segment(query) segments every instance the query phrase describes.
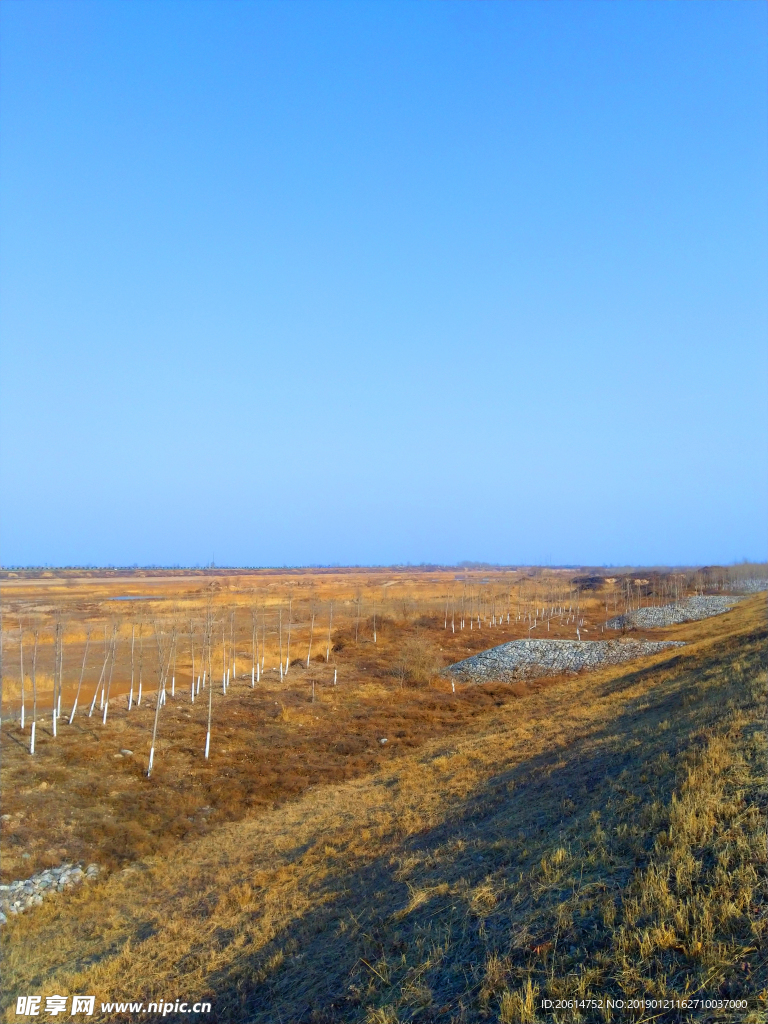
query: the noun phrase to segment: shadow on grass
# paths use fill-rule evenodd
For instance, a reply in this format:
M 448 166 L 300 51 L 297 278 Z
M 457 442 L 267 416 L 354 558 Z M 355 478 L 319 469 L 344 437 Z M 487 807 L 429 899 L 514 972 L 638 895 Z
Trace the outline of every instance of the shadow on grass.
M 601 693 L 625 689 L 661 673 L 662 682 L 631 702 L 609 726 L 574 740 L 566 749 L 548 752 L 495 776 L 439 826 L 406 839 L 396 857 L 382 856 L 348 874 L 336 873 L 316 895 L 317 909 L 292 921 L 271 943 L 207 978 L 216 1020 L 328 1024 L 335 1021 L 436 1021 L 481 1019 L 483 1002 L 489 1002 L 484 964 L 494 954 L 522 970 L 558 948 L 557 904 L 578 887 L 620 892 L 636 869 L 643 866 L 656 838 L 654 829 L 646 829 L 639 846 L 611 838 L 605 855 L 590 862 L 589 855 L 602 841 L 594 837 L 595 821 L 606 821 L 622 801 L 626 822 L 655 801 L 668 803 L 676 785 L 674 755 L 695 746 L 705 730 L 719 722 L 725 702 L 744 700 L 730 667 L 737 657 L 747 675 L 763 668 L 763 635 L 709 653 L 705 664 L 676 656 L 605 685 Z M 536 883 L 543 855 L 580 845 L 581 875 L 550 887 Z M 570 937 L 572 958 L 609 941 L 596 920 L 584 919 Z M 660 773 L 653 766 L 667 755 L 670 768 Z M 709 692 L 702 683 L 717 681 Z

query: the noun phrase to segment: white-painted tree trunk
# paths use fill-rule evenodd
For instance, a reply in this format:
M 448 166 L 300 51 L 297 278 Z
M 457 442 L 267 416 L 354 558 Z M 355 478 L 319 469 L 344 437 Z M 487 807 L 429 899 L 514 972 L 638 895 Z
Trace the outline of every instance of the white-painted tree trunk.
M 328 663 L 329 659 L 331 643 L 332 621 L 333 617 L 333 601 L 330 604 L 329 624 L 327 644 L 326 657 L 326 663 Z
M 170 670 L 172 661 L 175 655 L 176 632 L 173 628 L 170 646 L 164 665 L 160 645 L 159 635 L 156 628 L 156 636 L 158 644 L 158 651 L 160 658 L 159 668 L 160 674 L 157 693 L 149 762 L 147 776 L 151 776 L 160 710 L 164 702 L 167 676 Z
M 208 711 L 207 730 L 205 748 L 205 760 L 209 760 L 212 714 L 212 704 L 213 686 L 209 684 L 208 693 Z M 208 663 L 208 670 L 212 681 L 212 656 L 210 639 L 212 638 L 212 632 L 209 627 Z M 204 674 L 204 682 L 205 680 L 205 672 Z
M 92 717 L 98 693 L 102 683 L 109 659 L 109 651 L 107 650 L 101 672 L 93 697 L 89 712 L 89 717 Z
M 266 627 L 266 616 L 265 605 L 263 602 L 262 607 L 262 633 L 261 656 L 260 667 L 263 675 L 265 664 Z M 257 676 L 257 682 L 258 680 L 258 674 Z
M 141 706 L 143 673 L 143 624 L 140 619 L 139 640 L 139 680 L 137 702 L 137 707 Z
M 311 651 L 313 635 L 315 615 L 313 611 L 311 618 L 311 624 L 307 660 L 307 670 L 310 666 Z
M 111 684 L 115 662 L 116 634 L 118 628 L 114 627 L 112 645 L 112 659 L 110 669 L 109 678 L 106 691 L 106 698 L 104 702 L 103 717 L 102 725 L 106 725 L 109 703 L 109 697 L 111 688 Z
M 133 700 L 135 667 L 135 625 L 132 625 L 131 648 L 131 669 L 130 684 L 128 704 L 128 711 L 132 710 Z
M 55 645 L 54 646 L 54 662 L 53 685 L 52 720 L 52 734 L 55 739 L 57 736 L 57 724 L 56 719 L 57 697 L 57 682 L 59 663 L 59 646 L 60 640 L 58 623 L 57 625 Z
M 85 668 L 91 632 L 89 628 L 87 632 L 86 644 L 83 659 L 79 681 L 69 721 L 70 726 L 74 719 L 84 676 Z
M 252 610 L 252 671 L 251 676 L 252 688 L 255 688 L 255 671 L 257 660 L 257 630 L 255 610 Z
M 195 672 L 194 645 L 194 637 L 192 623 L 190 620 L 190 641 L 191 663 L 191 703 L 194 703 L 196 679 Z
M 175 675 L 176 674 L 172 675 L 172 679 L 171 696 L 175 698 Z
M 25 685 L 23 659 L 23 627 L 21 621 L 19 622 L 20 640 L 20 665 L 21 687 L 21 701 L 20 724 L 21 730 L 24 731 L 25 727 Z
M 60 639 L 59 666 L 59 680 L 55 714 L 57 719 L 61 716 L 62 691 L 63 687 L 63 651 L 64 647 L 63 636 L 63 630 L 62 628 Z
M 36 663 L 38 643 L 38 629 L 34 630 L 34 646 L 33 651 L 32 674 L 33 704 L 33 718 L 31 730 L 31 735 L 30 754 L 34 754 L 35 750 L 35 737 L 36 729 L 37 707 L 36 670 Z
M 282 609 L 280 608 L 278 612 L 278 622 L 279 644 L 280 674 L 280 680 L 283 681 L 283 656 L 282 633 Z
M 231 614 L 231 627 L 230 646 L 232 665 L 232 680 L 236 680 L 237 676 L 236 671 L 236 653 L 235 630 L 235 624 L 234 620 L 235 616 L 234 610 Z M 229 674 L 228 672 L 228 686 L 229 684 Z
M 225 627 L 222 621 L 222 681 L 223 693 L 226 694 L 227 670 L 227 653 Z

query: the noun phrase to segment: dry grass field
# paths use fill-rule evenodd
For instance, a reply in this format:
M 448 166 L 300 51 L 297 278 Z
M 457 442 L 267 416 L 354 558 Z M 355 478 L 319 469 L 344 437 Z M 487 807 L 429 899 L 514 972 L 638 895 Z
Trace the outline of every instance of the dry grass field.
M 451 686 L 437 671 L 468 653 L 542 630 L 541 607 L 574 609 L 549 615 L 548 637 L 574 637 L 575 600 L 580 630 L 593 639 L 625 583 L 576 586 L 570 574 L 414 571 L 240 575 L 17 579 L 4 586 L 3 878 L 19 878 L 64 859 L 94 860 L 108 869 L 100 881 L 51 899 L 3 927 L 3 1007 L 13 1021 L 17 993 L 94 993 L 98 1001 L 211 998 L 216 1021 L 443 1021 L 764 1020 L 767 992 L 765 810 L 765 597 L 758 594 L 718 618 L 641 634 L 686 641 L 686 647 L 633 664 L 516 685 Z M 107 724 L 86 706 L 52 737 L 53 627 L 61 619 L 66 634 L 63 712 L 70 708 L 87 628 L 100 640 L 83 688 L 90 704 L 103 660 L 104 626 L 120 630 Z M 191 659 L 180 640 L 176 652 L 176 694 L 161 707 L 153 775 L 146 777 L 159 674 L 154 632 L 169 655 L 182 623 L 198 642 L 215 621 L 211 756 L 203 759 L 208 699 L 190 700 Z M 39 743 L 32 758 L 17 718 L 20 682 L 13 672 L 15 622 L 21 617 L 26 639 L 38 629 Z M 696 1010 L 541 1009 L 541 999 L 679 998 L 748 999 L 750 1008 Z M 145 702 L 127 711 L 130 630 L 141 622 L 145 639 Z M 251 687 L 252 614 L 262 631 L 265 674 Z M 292 619 L 290 671 L 279 678 L 280 613 Z M 229 629 L 240 676 L 222 693 Z M 648 601 L 672 580 L 633 585 Z M 470 597 L 482 628 L 467 626 Z M 315 614 L 313 650 L 307 667 L 311 613 Z M 326 661 L 330 601 L 336 609 Z
M 95 861 L 111 870 L 148 854 L 169 852 L 179 840 L 275 806 L 315 785 L 352 778 L 437 736 L 453 732 L 489 708 L 517 697 L 531 686 L 459 687 L 457 692 L 435 673 L 443 666 L 505 640 L 521 636 L 576 637 L 576 603 L 588 632 L 605 616 L 605 595 L 578 594 L 567 574 L 333 572 L 192 577 L 180 574 L 118 578 L 50 574 L 4 582 L 3 803 L 1 880 L 6 882 L 68 859 Z M 159 678 L 156 632 L 167 641 L 176 628 L 175 691 L 159 714 L 152 779 L 146 779 Z M 208 615 L 211 619 L 213 677 L 211 755 L 204 760 L 208 707 L 206 690 L 191 701 L 192 641 L 198 676 Z M 51 724 L 56 626 L 60 621 L 65 639 L 62 714 L 54 741 Z M 110 688 L 110 706 L 106 726 L 97 702 L 89 715 L 114 628 L 118 637 Z M 31 664 L 35 630 L 39 636 L 37 661 L 38 721 L 35 758 L 30 758 Z M 546 599 L 567 598 L 573 613 L 551 617 L 548 632 L 539 618 Z M 19 623 L 24 637 L 26 730 L 20 730 Z M 223 696 L 221 680 L 233 638 L 239 676 Z M 80 676 L 88 629 L 92 636 L 76 717 L 67 723 Z M 251 685 L 254 615 L 263 673 L 255 687 Z M 134 704 L 128 713 L 133 635 Z M 136 706 L 140 663 L 143 676 L 143 704 Z M 292 661 L 283 679 L 277 665 Z

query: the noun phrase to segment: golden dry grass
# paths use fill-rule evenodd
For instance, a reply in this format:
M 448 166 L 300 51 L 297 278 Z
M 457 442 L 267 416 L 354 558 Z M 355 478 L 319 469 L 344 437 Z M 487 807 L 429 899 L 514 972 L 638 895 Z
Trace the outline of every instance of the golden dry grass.
M 568 592 L 569 573 L 468 573 L 458 582 L 454 572 L 343 571 L 234 574 L 209 579 L 178 574 L 99 577 L 46 573 L 4 584 L 4 715 L 18 712 L 18 620 L 25 623 L 26 713 L 31 716 L 30 651 L 33 630 L 39 635 L 37 752 L 28 757 L 29 735 L 13 719 L 5 721 L 3 852 L 0 877 L 7 882 L 68 859 L 94 860 L 111 869 L 155 853 L 169 853 L 178 841 L 208 832 L 212 827 L 269 809 L 317 784 L 347 780 L 438 736 L 455 731 L 487 709 L 529 692 L 530 685 L 459 687 L 457 694 L 434 671 L 475 651 L 529 632 L 527 622 L 516 621 L 515 610 L 541 606 L 545 595 Z M 215 622 L 213 730 L 210 762 L 203 761 L 208 700 L 189 701 L 191 663 L 187 637 L 181 636 L 176 663 L 177 693 L 160 715 L 153 779 L 145 778 L 153 726 L 158 664 L 154 631 L 195 628 L 198 673 L 202 630 L 209 607 Z M 248 679 L 234 683 L 225 699 L 220 692 L 221 626 L 228 641 L 233 612 L 240 670 L 251 676 L 251 611 L 266 629 L 266 674 L 254 691 Z M 62 719 L 54 743 L 50 717 L 53 671 L 53 626 L 62 620 L 67 642 L 63 709 L 65 718 L 72 704 L 88 628 L 94 632 L 77 716 L 71 727 Z M 473 609 L 512 611 L 511 622 L 454 632 L 445 628 L 445 601 L 454 599 L 459 612 L 464 592 L 472 593 Z M 105 639 L 116 625 L 120 631 L 107 725 L 102 727 L 98 706 L 89 719 L 88 710 L 103 661 Z M 127 714 L 131 629 L 144 626 L 143 705 Z M 287 616 L 290 600 L 292 620 L 291 672 L 282 682 L 275 667 L 279 658 L 278 609 L 283 611 L 283 655 L 287 657 Z M 580 602 L 590 627 L 600 619 L 602 600 L 587 593 Z M 573 635 L 576 627 L 555 617 L 547 636 Z M 317 619 L 310 667 L 305 667 L 312 610 Z M 327 617 L 333 600 L 332 653 L 327 665 Z M 113 600 L 125 594 L 153 596 L 137 605 Z
M 688 638 L 689 647 L 634 665 L 567 679 L 483 710 L 449 737 L 436 737 L 354 779 L 315 784 L 296 799 L 175 844 L 167 856 L 150 856 L 12 922 L 3 932 L 5 1006 L 19 992 L 93 992 L 99 1000 L 211 997 L 217 1021 L 443 1021 L 764 1020 L 766 999 L 765 712 L 765 601 L 755 597 L 727 616 L 668 632 Z M 750 999 L 749 1010 L 613 1014 L 592 1008 L 557 1015 L 540 1010 L 541 998 L 680 997 L 693 994 Z

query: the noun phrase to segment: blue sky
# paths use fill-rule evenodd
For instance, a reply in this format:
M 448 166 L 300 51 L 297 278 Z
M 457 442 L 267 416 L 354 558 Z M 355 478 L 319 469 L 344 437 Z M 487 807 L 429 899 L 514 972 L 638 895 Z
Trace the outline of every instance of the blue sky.
M 0 455 L 0 558 L 3 564 L 295 564 L 487 561 L 506 563 L 710 563 L 765 557 L 768 490 L 767 5 L 748 3 L 167 2 L 5 2 L 0 6 Z

